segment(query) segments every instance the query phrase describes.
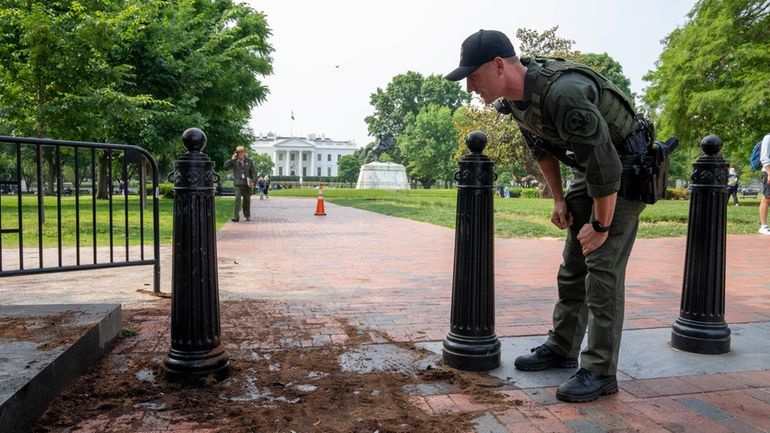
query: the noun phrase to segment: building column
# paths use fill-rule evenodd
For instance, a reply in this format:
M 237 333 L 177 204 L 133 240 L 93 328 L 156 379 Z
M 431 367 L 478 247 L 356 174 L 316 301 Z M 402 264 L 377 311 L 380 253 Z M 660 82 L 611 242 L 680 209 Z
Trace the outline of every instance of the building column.
M 301 179 L 302 177 L 302 156 L 304 152 L 300 150 L 296 153 L 298 153 L 298 169 L 297 174 Z
M 290 152 L 291 151 L 287 150 L 285 152 L 285 174 L 286 176 L 290 176 L 291 175 L 290 168 Z
M 310 154 L 309 175 L 312 176 L 316 176 L 315 169 L 315 159 L 316 155 L 315 154 L 315 150 L 312 150 L 308 153 Z
M 272 155 L 272 159 L 274 163 L 273 169 L 272 176 L 278 175 L 278 160 L 277 156 L 279 152 L 274 149 L 273 148 Z

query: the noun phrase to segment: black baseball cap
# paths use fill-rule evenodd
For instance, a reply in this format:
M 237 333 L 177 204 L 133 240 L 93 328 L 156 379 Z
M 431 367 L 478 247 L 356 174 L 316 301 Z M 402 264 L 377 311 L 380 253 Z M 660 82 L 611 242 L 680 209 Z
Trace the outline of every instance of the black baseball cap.
M 461 47 L 460 62 L 459 67 L 444 77 L 451 81 L 459 81 L 471 74 L 484 64 L 498 57 L 506 58 L 516 55 L 512 44 L 508 37 L 503 33 L 499 31 L 482 29 L 466 38 Z

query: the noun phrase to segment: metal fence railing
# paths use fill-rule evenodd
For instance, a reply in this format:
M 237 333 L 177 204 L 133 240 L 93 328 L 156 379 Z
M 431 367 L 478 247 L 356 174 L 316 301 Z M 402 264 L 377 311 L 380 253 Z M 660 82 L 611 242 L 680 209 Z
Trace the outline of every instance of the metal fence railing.
M 146 150 L 132 145 L 97 143 L 0 136 L 0 277 L 57 272 L 148 265 L 154 266 L 153 292 L 160 293 L 160 243 L 158 190 L 159 176 L 157 164 Z M 148 204 L 144 182 L 147 174 L 151 177 L 152 215 L 145 215 Z

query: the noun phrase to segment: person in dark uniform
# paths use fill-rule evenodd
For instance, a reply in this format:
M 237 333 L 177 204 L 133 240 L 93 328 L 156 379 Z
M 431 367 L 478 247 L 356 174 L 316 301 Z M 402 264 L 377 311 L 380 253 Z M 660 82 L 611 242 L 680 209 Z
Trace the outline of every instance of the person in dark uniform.
M 224 165 L 225 169 L 232 169 L 235 193 L 234 216 L 231 221 L 235 222 L 239 222 L 239 210 L 242 200 L 243 204 L 243 214 L 247 222 L 250 221 L 250 203 L 251 189 L 255 182 L 256 173 L 253 162 L 246 157 L 244 146 L 238 146 L 235 152 L 232 156 L 231 160 L 226 161 Z
M 616 374 L 624 313 L 624 282 L 627 263 L 637 232 L 640 213 L 645 205 L 636 197 L 627 198 L 619 193 L 624 175 L 624 159 L 648 141 L 631 103 L 612 83 L 588 67 L 559 59 L 518 59 L 508 36 L 498 31 L 482 30 L 468 37 L 462 44 L 460 66 L 445 77 L 450 81 L 467 80 L 467 91 L 477 93 L 486 104 L 495 103 L 499 111 L 510 114 L 520 127 L 524 140 L 538 164 L 553 195 L 554 207 L 551 218 L 553 224 L 567 231 L 562 263 L 557 274 L 558 298 L 553 314 L 553 326 L 544 344 L 515 359 L 515 368 L 528 371 L 556 368 L 576 368 L 580 357 L 580 369 L 567 381 L 559 386 L 556 395 L 561 400 L 571 402 L 592 401 L 600 396 L 618 392 Z M 561 161 L 572 168 L 574 178 L 565 195 L 559 166 Z M 589 334 L 586 348 L 581 353 L 580 348 L 585 332 Z

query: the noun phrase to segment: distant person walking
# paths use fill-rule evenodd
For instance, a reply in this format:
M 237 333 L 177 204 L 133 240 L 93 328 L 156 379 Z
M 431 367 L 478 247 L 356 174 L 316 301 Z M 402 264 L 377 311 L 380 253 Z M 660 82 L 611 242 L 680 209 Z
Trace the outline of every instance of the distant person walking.
M 259 194 L 260 200 L 264 200 L 265 196 L 265 189 L 266 183 L 264 178 L 263 177 L 259 177 L 257 181 L 257 185 Z
M 267 174 L 264 178 L 265 182 L 265 190 L 264 188 L 265 199 L 267 200 L 269 199 L 270 181 L 269 177 Z
M 734 167 L 730 167 L 729 170 L 727 186 L 729 195 L 733 198 L 734 204 L 735 206 L 739 206 L 739 203 L 737 194 L 739 186 L 739 179 L 736 171 Z
M 763 138 L 760 150 L 760 160 L 762 167 L 762 190 L 763 196 L 759 206 L 760 222 L 759 234 L 770 235 L 770 229 L 767 224 L 767 214 L 768 206 L 770 203 L 770 180 L 768 176 L 770 172 L 770 133 L 768 133 Z
M 243 214 L 247 222 L 250 221 L 250 203 L 251 189 L 254 185 L 256 175 L 253 162 L 246 157 L 244 146 L 238 146 L 235 151 L 230 160 L 226 161 L 224 165 L 225 169 L 232 169 L 233 177 L 233 183 L 235 191 L 234 216 L 231 221 L 235 222 L 239 222 L 239 209 L 241 205 L 241 201 L 243 201 Z

